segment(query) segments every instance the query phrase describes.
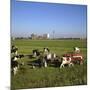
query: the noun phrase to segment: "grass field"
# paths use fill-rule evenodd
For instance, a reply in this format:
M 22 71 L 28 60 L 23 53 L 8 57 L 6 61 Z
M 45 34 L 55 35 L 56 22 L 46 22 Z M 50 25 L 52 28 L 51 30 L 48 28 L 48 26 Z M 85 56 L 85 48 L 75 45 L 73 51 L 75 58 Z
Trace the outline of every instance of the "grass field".
M 84 64 L 82 65 L 76 65 L 73 67 L 68 67 L 68 68 L 66 67 L 61 69 L 58 67 L 51 67 L 43 68 L 43 67 L 41 68 L 37 67 L 34 69 L 32 69 L 30 65 L 26 64 L 30 61 L 34 60 L 35 59 L 30 59 L 26 57 L 21 59 L 21 60 L 18 61 L 20 62 L 24 62 L 25 64 L 25 65 L 20 67 L 18 73 L 17 72 L 16 76 L 11 75 L 11 88 L 12 90 L 26 88 L 34 88 L 51 87 L 57 87 L 64 86 L 81 85 L 86 85 L 87 83 L 87 45 L 85 40 L 15 40 L 11 42 L 11 43 L 15 45 L 19 48 L 18 53 L 21 54 L 32 54 L 32 50 L 35 49 L 43 50 L 44 47 L 48 47 L 51 51 L 51 52 L 55 52 L 56 54 L 60 56 L 61 55 L 65 53 L 73 51 L 73 47 L 78 46 L 76 47 L 80 47 L 82 55 L 84 56 Z

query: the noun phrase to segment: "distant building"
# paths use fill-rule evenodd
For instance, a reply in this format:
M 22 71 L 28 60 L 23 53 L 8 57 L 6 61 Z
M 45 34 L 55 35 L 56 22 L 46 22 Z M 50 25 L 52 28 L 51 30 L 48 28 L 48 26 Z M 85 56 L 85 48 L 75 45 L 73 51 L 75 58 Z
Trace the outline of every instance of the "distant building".
M 31 39 L 49 39 L 49 34 L 37 35 L 32 33 L 31 35 Z
M 50 37 L 50 35 L 48 33 L 47 36 L 48 40 Z
M 37 35 L 36 35 L 32 33 L 31 35 L 31 39 L 37 39 Z
M 43 39 L 47 39 L 47 34 L 43 34 Z
M 49 34 L 43 34 L 43 38 L 45 39 L 49 39 Z

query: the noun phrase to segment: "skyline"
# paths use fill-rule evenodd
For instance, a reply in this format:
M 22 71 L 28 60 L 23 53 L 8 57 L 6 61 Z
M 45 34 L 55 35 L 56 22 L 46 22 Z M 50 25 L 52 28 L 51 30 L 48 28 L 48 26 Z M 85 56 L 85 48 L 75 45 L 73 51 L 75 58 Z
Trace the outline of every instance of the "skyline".
M 13 0 L 11 3 L 11 32 L 12 36 L 17 37 L 23 37 L 21 36 L 27 37 L 31 35 L 33 33 L 40 35 L 42 34 L 49 33 L 51 38 L 52 36 L 53 38 L 53 31 L 55 32 L 54 36 L 57 37 L 88 37 L 86 36 L 87 32 L 87 27 L 86 23 L 87 15 L 87 9 L 86 5 L 79 5 L 67 4 L 51 3 L 32 2 L 28 2 L 18 1 Z

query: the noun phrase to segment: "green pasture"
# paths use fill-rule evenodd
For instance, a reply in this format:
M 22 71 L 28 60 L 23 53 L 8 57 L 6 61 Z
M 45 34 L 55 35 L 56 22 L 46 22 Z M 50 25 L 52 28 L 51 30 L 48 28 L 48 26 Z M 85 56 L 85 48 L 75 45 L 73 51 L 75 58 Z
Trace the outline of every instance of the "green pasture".
M 16 76 L 11 75 L 11 88 L 12 90 L 24 88 L 34 88 L 51 87 L 57 87 L 64 86 L 81 85 L 86 85 L 87 83 L 87 62 L 86 64 L 87 60 L 87 45 L 85 40 L 13 40 L 15 41 L 11 41 L 12 46 L 13 44 L 19 48 L 18 53 L 21 54 L 32 54 L 32 50 L 35 49 L 40 49 L 38 50 L 42 51 L 44 47 L 48 47 L 52 53 L 56 53 L 59 57 L 60 56 L 65 53 L 70 52 L 71 52 L 73 51 L 73 47 L 77 46 L 78 47 L 79 47 L 84 58 L 84 64 L 82 65 L 76 65 L 73 67 L 66 67 L 61 69 L 58 67 L 56 67 L 50 66 L 46 68 L 42 67 L 42 68 L 37 67 L 34 69 L 32 69 L 32 66 L 27 63 L 30 61 L 37 60 L 35 59 L 30 59 L 27 57 L 25 57 L 20 60 L 17 61 L 20 62 L 24 62 L 25 64 L 24 66 L 20 66 L 18 73 L 17 72 Z

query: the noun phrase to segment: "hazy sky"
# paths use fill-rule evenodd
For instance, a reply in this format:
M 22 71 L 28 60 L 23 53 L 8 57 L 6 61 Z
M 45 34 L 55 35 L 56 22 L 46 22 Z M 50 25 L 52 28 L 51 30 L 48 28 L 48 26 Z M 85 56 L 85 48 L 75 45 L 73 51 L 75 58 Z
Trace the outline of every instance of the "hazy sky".
M 52 38 L 53 31 L 55 31 L 55 37 L 86 37 L 86 21 L 87 13 L 86 15 L 87 9 L 88 8 L 84 5 L 75 5 L 63 4 L 47 3 L 31 2 L 24 2 L 12 0 L 11 5 L 11 28 L 12 36 L 30 36 L 31 33 L 40 34 L 49 33 Z

